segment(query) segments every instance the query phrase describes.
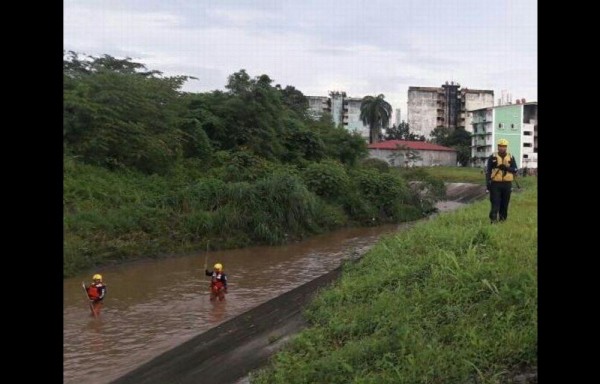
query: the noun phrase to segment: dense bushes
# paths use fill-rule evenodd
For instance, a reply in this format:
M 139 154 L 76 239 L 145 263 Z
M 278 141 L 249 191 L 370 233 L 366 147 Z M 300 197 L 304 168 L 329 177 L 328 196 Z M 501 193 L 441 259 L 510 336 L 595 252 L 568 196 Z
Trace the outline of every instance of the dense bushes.
M 357 134 L 334 125 L 329 114 L 314 120 L 307 117 L 308 102 L 301 92 L 292 87 L 271 86 L 272 80 L 265 74 L 252 79 L 243 69 L 230 76 L 224 91 L 188 95 L 178 90 L 187 77 L 162 77 L 159 71 L 149 71 L 141 64 L 108 56 L 83 59 L 70 52 L 64 60 L 64 274 L 70 275 L 82 269 L 129 258 L 148 257 L 200 248 L 209 241 L 213 248 L 238 247 L 254 244 L 276 244 L 347 225 L 369 225 L 414 219 L 423 215 L 422 198 L 408 187 L 404 179 L 381 164 L 373 162 L 360 163 L 367 156 L 366 141 Z

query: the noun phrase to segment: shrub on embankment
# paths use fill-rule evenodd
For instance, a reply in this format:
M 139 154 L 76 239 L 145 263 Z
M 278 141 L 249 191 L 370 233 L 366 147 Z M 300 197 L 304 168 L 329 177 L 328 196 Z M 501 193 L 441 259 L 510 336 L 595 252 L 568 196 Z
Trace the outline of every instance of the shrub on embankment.
M 419 196 L 402 177 L 367 167 L 348 168 L 335 161 L 308 164 L 305 168 L 267 162 L 265 171 L 254 177 L 238 181 L 224 181 L 228 176 L 223 174 L 228 167 L 216 168 L 202 177 L 193 177 L 187 174 L 149 175 L 129 169 L 113 170 L 82 163 L 69 156 L 65 156 L 64 169 L 64 253 L 63 266 L 64 276 L 69 276 L 83 270 L 126 260 L 205 249 L 209 242 L 212 249 L 236 248 L 259 244 L 280 244 L 314 234 L 350 225 L 370 225 L 419 219 L 432 208 L 432 196 Z M 248 167 L 244 170 L 253 174 L 254 168 Z
M 253 384 L 271 383 L 511 383 L 516 374 L 525 370 L 534 371 L 537 364 L 537 190 L 535 177 L 521 180 L 522 193 L 513 193 L 507 222 L 492 226 L 488 221 L 489 200 L 485 200 L 419 223 L 409 230 L 385 237 L 358 262 L 346 264 L 341 278 L 329 289 L 322 291 L 310 305 L 305 314 L 311 326 L 299 334 L 273 359 L 270 366 L 253 374 L 250 379 Z
M 427 197 L 407 187 L 406 179 L 383 168 L 361 163 L 368 154 L 367 144 L 361 135 L 334 124 L 331 114 L 312 115 L 308 99 L 293 86 L 282 87 L 264 73 L 253 78 L 243 69 L 229 76 L 224 91 L 193 93 L 181 91 L 189 76 L 163 76 L 161 71 L 147 69 L 144 64 L 105 55 L 97 57 L 64 51 L 63 63 L 64 235 L 63 275 L 69 276 L 81 271 L 124 260 L 205 249 L 209 242 L 212 249 L 234 248 L 262 244 L 277 244 L 348 225 L 371 225 L 417 219 L 432 209 L 435 187 Z

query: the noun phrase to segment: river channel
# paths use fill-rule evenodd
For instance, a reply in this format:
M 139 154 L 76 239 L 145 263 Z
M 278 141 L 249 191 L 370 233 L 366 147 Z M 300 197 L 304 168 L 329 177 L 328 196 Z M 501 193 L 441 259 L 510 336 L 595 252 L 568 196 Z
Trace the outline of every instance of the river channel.
M 232 250 L 206 252 L 202 250 L 190 255 L 128 263 L 100 270 L 108 290 L 101 316 L 97 320 L 90 315 L 86 297 L 81 285 L 82 281 L 89 283 L 91 275 L 85 274 L 64 280 L 63 330 L 63 369 L 64 383 L 108 383 L 147 361 L 197 335 L 336 268 L 346 259 L 363 253 L 383 235 L 403 230 L 411 224 L 403 224 L 363 228 L 343 229 L 310 238 L 301 242 L 280 246 L 263 246 Z M 229 278 L 229 293 L 223 305 L 216 305 L 208 300 L 208 277 L 204 276 L 205 261 L 211 269 L 215 262 L 221 262 Z M 440 211 L 452 210 L 465 204 L 449 201 L 437 203 Z

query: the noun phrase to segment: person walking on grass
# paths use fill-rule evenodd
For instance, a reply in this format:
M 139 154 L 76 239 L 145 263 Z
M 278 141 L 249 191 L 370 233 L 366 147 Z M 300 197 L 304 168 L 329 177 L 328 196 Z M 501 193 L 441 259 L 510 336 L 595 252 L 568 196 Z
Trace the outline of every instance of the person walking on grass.
M 508 210 L 512 188 L 512 182 L 517 172 L 517 165 L 513 156 L 507 152 L 508 140 L 502 138 L 498 141 L 497 148 L 498 151 L 490 156 L 487 161 L 486 174 L 485 172 L 487 190 L 489 190 L 491 207 L 489 215 L 492 224 L 506 220 L 508 215 Z
M 211 276 L 210 289 L 210 300 L 213 301 L 217 300 L 222 301 L 225 299 L 225 294 L 227 294 L 227 275 L 223 271 L 223 265 L 220 263 L 216 263 L 213 268 L 215 269 L 212 271 L 205 269 L 205 276 Z

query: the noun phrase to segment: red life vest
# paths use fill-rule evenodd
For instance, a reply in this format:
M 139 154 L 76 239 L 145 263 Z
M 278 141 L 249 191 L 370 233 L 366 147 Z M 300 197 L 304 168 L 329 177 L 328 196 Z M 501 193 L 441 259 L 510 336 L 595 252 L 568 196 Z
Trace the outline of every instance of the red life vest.
M 87 289 L 87 293 L 90 300 L 94 300 L 98 298 L 99 298 L 99 294 L 98 290 L 94 284 L 91 284 Z
M 220 294 L 220 291 L 225 288 L 225 284 L 224 280 L 226 279 L 225 274 L 221 272 L 213 271 L 211 281 L 210 288 L 214 295 L 215 294 Z
M 211 288 L 212 292 L 217 293 L 224 287 L 224 284 L 220 281 L 215 281 L 211 282 Z

